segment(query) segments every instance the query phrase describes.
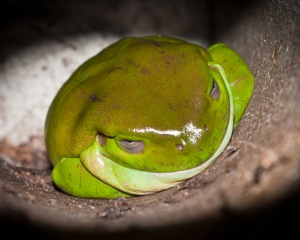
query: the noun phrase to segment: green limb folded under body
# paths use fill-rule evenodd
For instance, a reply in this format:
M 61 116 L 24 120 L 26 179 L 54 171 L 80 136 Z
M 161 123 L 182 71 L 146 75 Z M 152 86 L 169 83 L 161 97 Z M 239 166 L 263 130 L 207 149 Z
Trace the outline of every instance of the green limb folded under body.
M 53 181 L 55 182 L 56 186 L 63 190 L 65 192 L 75 196 L 87 198 L 116 198 L 122 196 L 128 197 L 131 196 L 118 190 L 104 183 L 89 173 L 81 163 L 79 158 L 62 158 L 57 164 L 54 168 L 52 174 Z
M 253 74 L 246 63 L 237 52 L 236 52 L 222 43 L 218 43 L 211 46 L 208 51 L 214 62 L 222 66 L 227 75 L 227 79 L 230 85 L 233 95 L 234 99 L 235 115 L 235 128 L 238 123 L 242 117 L 252 95 L 254 83 L 254 78 Z

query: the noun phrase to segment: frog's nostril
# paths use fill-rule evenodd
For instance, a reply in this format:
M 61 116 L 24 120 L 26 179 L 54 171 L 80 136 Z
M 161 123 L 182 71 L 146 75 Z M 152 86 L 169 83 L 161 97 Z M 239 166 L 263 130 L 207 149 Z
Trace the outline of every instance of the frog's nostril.
M 184 147 L 182 144 L 177 144 L 176 147 L 178 151 L 183 151 Z
M 215 100 L 218 100 L 220 97 L 220 90 L 218 85 L 215 79 L 213 81 L 213 85 L 212 89 L 210 93 L 211 97 Z

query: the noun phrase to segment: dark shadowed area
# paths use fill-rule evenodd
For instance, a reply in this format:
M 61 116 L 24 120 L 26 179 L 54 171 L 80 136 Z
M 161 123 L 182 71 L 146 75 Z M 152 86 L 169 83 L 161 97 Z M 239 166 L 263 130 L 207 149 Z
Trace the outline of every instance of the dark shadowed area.
M 30 0 L 14 0 L 0 3 L 0 150 L 0 238 L 27 237 L 50 239 L 179 239 L 183 238 L 194 239 L 261 239 L 265 238 L 300 239 L 299 219 L 300 211 L 300 110 L 299 106 L 300 92 L 300 4 L 299 0 L 273 1 L 241 1 L 233 0 L 195 1 L 124 0 L 116 1 L 100 0 L 46 1 Z M 180 37 L 207 46 L 217 42 L 224 42 L 241 54 L 247 62 L 255 75 L 255 86 L 252 99 L 241 122 L 234 132 L 231 143 L 221 156 L 207 169 L 195 177 L 171 189 L 150 195 L 127 199 L 121 198 L 112 200 L 96 199 L 81 199 L 64 194 L 54 187 L 51 178 L 51 166 L 48 161 L 43 138 L 44 119 L 50 103 L 59 87 L 81 63 L 122 36 L 158 34 Z

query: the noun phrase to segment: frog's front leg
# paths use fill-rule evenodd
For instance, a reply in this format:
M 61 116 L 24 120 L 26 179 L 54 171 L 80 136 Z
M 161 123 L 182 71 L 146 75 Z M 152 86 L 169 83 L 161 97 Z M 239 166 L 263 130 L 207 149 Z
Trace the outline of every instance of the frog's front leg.
M 235 115 L 235 127 L 243 115 L 246 108 L 252 95 L 254 84 L 254 77 L 248 66 L 238 53 L 233 50 L 223 43 L 219 43 L 211 46 L 208 51 L 214 62 L 220 64 L 224 69 L 227 75 L 227 79 L 231 87 L 234 99 Z
M 130 197 L 131 195 L 126 194 L 104 183 L 87 171 L 80 161 L 80 158 L 62 158 L 55 166 L 52 175 L 53 180 L 57 186 L 65 192 L 72 195 L 80 197 L 89 198 L 116 198 L 120 196 Z

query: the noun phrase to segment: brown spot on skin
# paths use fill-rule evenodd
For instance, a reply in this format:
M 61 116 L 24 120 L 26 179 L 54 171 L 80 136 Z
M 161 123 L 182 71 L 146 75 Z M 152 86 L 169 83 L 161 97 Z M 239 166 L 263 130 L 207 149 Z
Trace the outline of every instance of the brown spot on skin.
M 96 94 L 92 94 L 91 96 L 90 94 L 90 100 L 91 98 L 92 102 L 100 102 L 101 101 L 99 97 L 98 98 Z
M 174 60 L 174 56 L 172 55 L 166 55 L 164 59 L 166 59 L 164 61 L 166 65 L 166 68 L 169 68 L 172 64 L 172 63 Z
M 166 59 L 170 60 L 174 60 L 176 58 L 172 55 L 168 54 L 167 56 L 166 54 Z
M 115 104 L 114 106 L 113 104 L 113 108 L 117 110 L 121 108 L 119 104 Z
M 133 65 L 133 60 L 132 59 L 128 59 L 127 62 L 128 65 Z
M 141 73 L 144 75 L 149 75 L 150 73 L 149 69 L 145 67 L 144 66 L 141 70 Z
M 141 66 L 141 65 L 136 63 L 136 62 L 131 59 L 128 59 L 127 61 L 127 65 L 132 66 L 136 68 L 142 67 Z
M 169 108 L 173 111 L 177 110 L 175 109 L 174 109 L 173 105 L 169 102 L 168 101 Z
M 169 102 L 168 103 L 169 108 L 173 111 L 176 112 L 180 112 L 181 109 L 184 109 L 189 107 L 189 100 L 187 100 L 189 99 L 185 100 L 176 105 L 174 105 Z
M 210 132 L 210 131 L 209 127 L 205 124 L 203 127 L 206 132 Z
M 183 151 L 184 147 L 182 144 L 177 144 L 176 147 L 178 151 Z

